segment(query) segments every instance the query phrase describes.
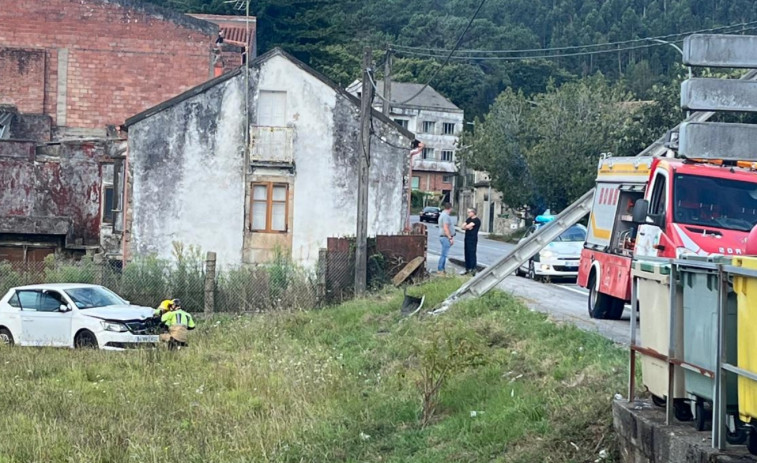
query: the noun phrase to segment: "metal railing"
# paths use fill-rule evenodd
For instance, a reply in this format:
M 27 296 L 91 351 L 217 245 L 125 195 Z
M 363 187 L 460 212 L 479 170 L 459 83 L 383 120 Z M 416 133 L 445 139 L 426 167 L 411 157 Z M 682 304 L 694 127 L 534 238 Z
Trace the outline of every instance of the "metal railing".
M 728 362 L 729 354 L 726 342 L 726 313 L 730 279 L 735 276 L 757 278 L 757 271 L 718 263 L 668 259 L 648 259 L 643 260 L 670 265 L 670 282 L 669 301 L 670 305 L 669 324 L 668 353 L 661 353 L 636 343 L 637 326 L 638 288 L 639 276 L 632 274 L 631 327 L 629 382 L 628 399 L 630 403 L 635 400 L 636 378 L 636 354 L 654 358 L 668 363 L 668 375 L 666 409 L 666 425 L 673 423 L 676 380 L 676 369 L 689 370 L 713 380 L 712 447 L 723 451 L 727 445 L 725 427 L 730 425 L 727 419 L 728 389 L 726 385 L 728 373 L 757 382 L 757 372 L 748 371 Z M 711 271 L 717 276 L 718 301 L 717 306 L 717 345 L 716 366 L 714 370 L 683 360 L 684 354 L 678 350 L 677 320 L 682 320 L 686 315 L 682 304 L 678 305 L 678 288 L 682 283 L 679 277 L 681 268 Z

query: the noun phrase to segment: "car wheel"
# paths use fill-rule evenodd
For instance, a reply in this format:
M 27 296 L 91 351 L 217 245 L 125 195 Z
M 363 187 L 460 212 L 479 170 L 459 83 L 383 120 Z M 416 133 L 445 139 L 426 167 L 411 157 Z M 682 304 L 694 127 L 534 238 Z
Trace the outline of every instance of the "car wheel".
M 536 280 L 535 266 L 533 260 L 530 260 L 528 266 L 528 270 L 526 275 L 527 277 L 528 278 L 532 280 Z
M 4 328 L 0 328 L 0 345 L 5 345 L 10 346 L 14 345 L 14 340 L 12 335 L 8 329 Z
M 99 346 L 96 338 L 94 334 L 90 331 L 84 330 L 77 334 L 74 341 L 74 348 L 91 349 L 97 349 Z

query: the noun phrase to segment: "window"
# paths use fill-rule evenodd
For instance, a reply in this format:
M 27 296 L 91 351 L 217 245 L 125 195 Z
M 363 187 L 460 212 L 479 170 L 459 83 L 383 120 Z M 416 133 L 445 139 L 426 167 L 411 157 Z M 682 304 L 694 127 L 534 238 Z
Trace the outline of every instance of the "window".
M 408 120 L 406 119 L 394 119 L 395 122 L 399 125 L 406 129 L 408 128 Z
M 451 175 L 444 175 L 442 179 L 443 183 L 452 183 L 453 179 L 453 176 Z
M 441 152 L 441 160 L 444 161 L 451 162 L 453 159 L 453 151 L 447 150 L 445 150 Z
M 102 222 L 105 223 L 112 224 L 114 216 L 113 209 L 114 211 L 114 189 L 113 185 L 107 184 L 103 186 L 102 203 L 103 207 L 102 214 Z
M 20 291 L 17 293 L 18 297 L 18 301 L 23 311 L 26 310 L 44 312 L 54 312 L 58 311 L 61 305 L 65 304 L 60 294 L 56 292 L 49 291 L 38 291 Z
M 261 90 L 259 95 L 258 104 L 257 126 L 280 127 L 286 126 L 287 119 L 286 115 L 287 109 L 287 93 L 282 91 L 271 91 Z
M 422 132 L 425 133 L 434 133 L 435 126 L 435 122 L 431 121 L 424 121 L 422 125 Z
M 12 307 L 16 308 L 20 308 L 21 306 L 18 297 L 18 293 L 14 293 L 14 295 L 9 299 L 8 304 Z
M 413 176 L 412 179 L 412 189 L 414 190 L 418 190 L 419 188 L 420 181 L 420 177 L 416 176 Z
M 434 150 L 435 149 L 426 147 L 427 148 L 423 148 L 422 154 L 422 158 L 425 159 L 434 159 Z
M 660 174 L 656 177 L 650 204 L 650 213 L 653 215 L 664 215 L 666 210 L 666 179 L 664 175 Z
M 446 135 L 454 135 L 455 131 L 455 124 L 453 123 L 443 123 L 443 134 Z
M 287 231 L 288 197 L 288 184 L 264 183 L 254 183 L 252 187 L 251 222 L 251 230 L 256 231 L 273 233 Z

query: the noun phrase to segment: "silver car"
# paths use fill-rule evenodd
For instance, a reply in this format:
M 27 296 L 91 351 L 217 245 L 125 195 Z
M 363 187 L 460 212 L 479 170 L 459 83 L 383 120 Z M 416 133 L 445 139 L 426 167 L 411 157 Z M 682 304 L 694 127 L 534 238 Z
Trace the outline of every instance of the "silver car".
M 586 237 L 587 230 L 585 226 L 577 224 L 565 231 L 554 241 L 549 244 L 530 260 L 518 269 L 518 274 L 533 279 L 539 279 L 544 280 L 560 278 L 573 279 L 577 278 L 580 257 Z M 539 228 L 541 224 L 531 226 L 521 241 L 525 240 Z

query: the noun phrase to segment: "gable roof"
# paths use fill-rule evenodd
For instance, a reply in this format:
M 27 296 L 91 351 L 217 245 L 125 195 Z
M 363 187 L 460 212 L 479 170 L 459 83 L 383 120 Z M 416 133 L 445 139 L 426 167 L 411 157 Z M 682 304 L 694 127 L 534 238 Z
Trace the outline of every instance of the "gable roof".
M 256 17 L 252 16 L 225 15 L 207 14 L 188 14 L 188 16 L 213 23 L 219 26 L 220 30 L 224 32 L 224 41 L 242 46 L 252 46 L 253 38 L 255 34 L 256 22 Z M 248 18 L 250 22 L 249 35 L 247 29 L 247 22 Z
M 424 84 L 400 82 L 392 81 L 391 88 L 391 101 L 394 106 L 405 107 L 418 107 L 448 111 L 463 111 L 441 94 L 429 85 L 424 88 Z M 376 84 L 377 93 L 384 95 L 384 82 L 380 79 Z M 353 82 L 348 88 L 355 93 L 361 84 L 360 80 Z M 413 99 L 405 103 L 404 102 L 412 97 Z M 415 96 L 420 91 L 419 95 Z
M 208 81 L 168 100 L 127 119 L 122 127 L 128 130 L 130 126 L 204 92 L 217 85 L 242 74 L 243 65 L 230 72 Z M 285 51 L 277 47 L 249 62 L 250 67 L 257 67 L 272 58 L 278 56 L 283 57 L 307 73 L 319 80 L 340 95 L 344 97 L 354 105 L 360 108 L 360 100 L 346 90 Z M 372 109 L 372 117 L 392 126 L 403 135 L 411 140 L 415 138 L 414 134 L 377 110 Z

